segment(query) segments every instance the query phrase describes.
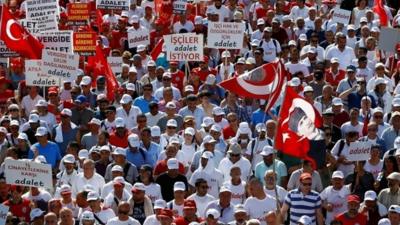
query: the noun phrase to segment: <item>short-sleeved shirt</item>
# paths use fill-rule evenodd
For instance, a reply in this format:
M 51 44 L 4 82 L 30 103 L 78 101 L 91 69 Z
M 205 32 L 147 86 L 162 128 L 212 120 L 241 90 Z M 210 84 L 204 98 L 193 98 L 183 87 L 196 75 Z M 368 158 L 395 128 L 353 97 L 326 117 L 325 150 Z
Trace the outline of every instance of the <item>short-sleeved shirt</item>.
M 57 162 L 61 160 L 61 157 L 60 150 L 57 144 L 53 143 L 55 142 L 48 141 L 46 145 L 44 146 L 43 146 L 39 143 L 34 144 L 31 149 L 36 149 L 39 151 L 39 155 L 43 155 L 46 159 L 47 163 L 52 165 L 52 168 L 56 168 Z M 33 151 L 29 151 L 29 158 L 32 159 L 33 157 Z
M 367 223 L 367 216 L 361 213 L 357 213 L 359 214 L 354 218 L 350 218 L 347 213 L 343 213 L 339 215 L 336 218 L 334 218 L 342 223 L 342 225 L 357 225 L 355 224 L 362 225 L 366 225 Z
M 301 216 L 305 215 L 310 217 L 312 221 L 312 225 L 316 225 L 316 210 L 321 208 L 321 199 L 318 192 L 312 191 L 305 196 L 299 189 L 294 189 L 288 193 L 285 199 L 285 203 L 290 207 L 290 225 L 297 225 L 299 220 Z

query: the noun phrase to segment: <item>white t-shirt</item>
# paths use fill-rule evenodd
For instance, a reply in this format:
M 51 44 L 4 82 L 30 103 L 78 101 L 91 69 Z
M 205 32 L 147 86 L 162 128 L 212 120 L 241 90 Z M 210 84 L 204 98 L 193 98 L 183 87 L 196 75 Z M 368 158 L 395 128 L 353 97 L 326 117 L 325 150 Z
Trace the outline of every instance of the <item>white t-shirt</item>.
M 300 17 L 304 18 L 303 19 L 308 17 L 308 13 L 309 9 L 307 6 L 302 7 L 304 8 L 299 8 L 299 6 L 295 6 L 291 9 L 290 16 L 292 19 L 294 21 Z
M 151 215 L 146 218 L 143 224 L 144 225 L 160 225 L 159 219 L 158 221 L 157 219 L 157 215 L 153 214 L 155 215 Z
M 339 68 L 345 70 L 347 66 L 351 65 L 352 60 L 355 58 L 356 58 L 355 55 L 354 50 L 347 46 L 344 47 L 346 48 L 342 51 L 339 50 L 337 46 L 333 46 L 328 50 L 326 52 L 326 60 L 331 60 L 331 58 L 336 57 L 339 59 Z
M 268 62 L 272 62 L 273 61 L 277 58 L 277 53 L 278 55 L 281 51 L 281 48 L 279 43 L 277 40 L 273 39 L 266 41 L 265 39 L 261 39 L 262 43 L 261 47 L 262 47 L 264 51 L 263 60 Z
M 241 179 L 243 180 L 247 180 L 247 179 L 251 174 L 251 165 L 248 159 L 242 157 L 234 164 L 226 157 L 221 160 L 221 161 L 218 168 L 222 173 L 224 178 L 224 181 L 228 181 L 231 179 L 230 172 L 232 167 L 237 167 L 241 168 Z
M 206 214 L 205 213 L 205 212 L 207 205 L 212 201 L 216 199 L 212 196 L 208 194 L 207 194 L 204 196 L 199 196 L 195 193 L 191 195 L 186 199 L 193 200 L 194 200 L 196 204 L 197 209 L 197 213 L 196 213 L 199 217 Z
M 21 104 L 23 109 L 25 110 L 25 115 L 30 115 L 30 112 L 35 109 L 35 105 L 37 104 L 39 100 L 45 100 L 39 95 L 38 95 L 33 99 L 29 96 L 31 95 L 27 95 L 23 97 L 22 100 Z
M 108 222 L 116 216 L 114 212 L 111 208 L 106 208 L 108 209 L 104 209 L 97 213 L 94 214 L 104 223 L 108 224 Z
M 186 21 L 185 24 L 181 24 L 181 22 L 177 21 L 179 22 L 174 23 L 173 28 L 173 32 L 175 33 L 179 33 L 181 29 L 184 29 L 188 31 L 189 33 L 193 31 L 194 30 L 194 26 L 192 22 L 190 21 Z
M 107 223 L 106 225 L 140 225 L 139 221 L 138 221 L 135 219 L 131 217 L 127 218 L 129 219 L 125 221 L 118 220 L 120 219 L 117 217 L 113 217 L 115 218 L 110 219 Z
M 111 181 L 107 183 L 103 186 L 101 193 L 101 198 L 104 199 L 106 198 L 109 193 L 113 191 L 113 185 L 114 185 L 113 181 Z M 124 189 L 130 193 L 132 188 L 132 186 L 129 182 L 125 182 Z
M 305 64 L 299 62 L 295 64 L 289 62 L 285 64 L 286 69 L 292 74 L 294 74 L 298 72 L 302 72 L 304 76 L 305 77 L 309 76 L 309 70 Z
M 363 135 L 362 131 L 363 129 L 364 124 L 362 122 L 358 122 L 356 126 L 352 125 L 350 121 L 343 123 L 341 127 L 342 137 L 345 137 L 345 133 L 346 134 L 348 130 L 356 128 L 358 132 L 360 137 L 364 136 Z
M 105 185 L 105 181 L 103 177 L 100 175 L 96 173 L 89 179 L 86 179 L 84 176 L 83 172 L 79 174 L 78 174 L 72 182 L 72 190 L 73 196 L 77 196 L 76 195 L 82 188 L 83 187 L 88 184 L 92 185 L 94 188 L 94 190 L 100 194 L 102 193 L 103 186 Z
M 231 200 L 231 204 L 235 205 L 242 204 L 243 204 L 245 199 L 246 199 L 246 191 L 245 186 L 246 188 L 246 182 L 242 180 L 240 184 L 238 185 L 233 185 L 231 181 L 228 181 L 223 184 L 223 186 L 229 188 L 231 191 L 232 195 Z
M 245 201 L 244 206 L 248 213 L 249 211 L 249 217 L 252 218 L 257 219 L 260 221 L 260 225 L 266 225 L 265 214 L 269 212 L 270 211 L 275 211 L 276 209 L 276 199 L 271 196 L 267 195 L 264 199 L 261 200 L 254 197 L 250 197 Z
M 280 203 L 282 204 L 283 203 L 286 196 L 288 192 L 289 191 L 287 191 L 283 188 L 282 187 L 277 185 L 276 187 L 277 189 L 278 198 L 277 198 Z M 268 195 L 273 196 L 275 199 L 276 197 L 275 189 L 270 189 L 272 190 L 266 189 L 264 186 L 264 192 Z
M 332 212 L 327 212 L 325 223 L 326 224 L 328 225 L 333 220 L 335 216 L 346 211 L 347 211 L 347 196 L 351 193 L 350 191 L 350 187 L 348 186 L 343 186 L 342 189 L 338 190 L 333 189 L 333 186 L 329 186 L 322 191 L 320 195 L 321 199 L 322 200 L 330 204 L 332 204 L 333 208 Z
M 343 172 L 345 177 L 350 174 L 353 173 L 354 169 L 354 164 L 345 165 L 343 164 L 339 164 L 337 168 L 337 170 L 339 170 Z M 343 140 L 340 140 L 339 142 L 338 140 L 331 151 L 333 158 L 334 156 L 336 160 L 339 158 L 338 155 L 340 144 Z M 342 150 L 340 154 L 346 158 L 348 157 L 349 153 L 349 146 L 345 142 Z
M 206 180 L 209 187 L 208 190 L 208 194 L 209 194 L 215 198 L 218 198 L 219 194 L 219 190 L 223 182 L 223 177 L 222 173 L 218 170 L 216 169 L 215 168 L 211 175 L 207 173 L 198 169 L 194 171 L 189 181 L 189 185 L 195 186 L 195 183 L 197 179 L 201 178 Z
M 159 184 L 155 183 L 150 183 L 149 185 L 145 185 L 146 188 L 145 193 L 151 200 L 153 204 L 158 199 L 163 199 L 161 193 L 161 188 Z
M 219 22 L 223 22 L 225 18 L 229 18 L 229 10 L 226 6 L 222 5 L 218 10 L 215 6 L 216 5 L 212 5 L 208 7 L 211 9 L 219 15 Z
M 255 170 L 256 165 L 262 161 L 263 161 L 263 156 L 259 154 L 261 153 L 264 146 L 270 145 L 268 141 L 268 139 L 261 140 L 261 142 L 258 138 L 256 139 L 252 139 L 254 140 L 250 141 L 247 147 L 246 154 L 247 155 L 251 156 L 252 154 L 252 163 L 251 161 L 252 166 L 252 170 Z M 254 145 L 254 151 L 252 148 L 253 144 Z M 252 144 L 254 142 L 256 143 Z M 253 152 L 253 155 L 252 153 Z
M 372 173 L 372 176 L 373 174 L 375 180 L 376 180 L 379 174 L 382 170 L 383 166 L 383 160 L 380 160 L 378 164 L 374 165 L 373 165 L 367 160 L 364 166 L 364 170 L 368 172 Z

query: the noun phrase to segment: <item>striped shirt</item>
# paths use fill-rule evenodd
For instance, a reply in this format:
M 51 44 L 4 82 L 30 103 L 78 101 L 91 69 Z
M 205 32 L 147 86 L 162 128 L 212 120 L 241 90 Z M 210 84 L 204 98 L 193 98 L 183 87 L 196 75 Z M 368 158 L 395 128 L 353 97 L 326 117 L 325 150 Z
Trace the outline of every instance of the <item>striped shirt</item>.
M 321 199 L 318 193 L 312 190 L 309 194 L 305 195 L 298 189 L 294 189 L 288 193 L 285 199 L 285 203 L 289 206 L 290 210 L 290 225 L 297 225 L 299 220 L 301 216 L 305 215 L 309 216 L 312 220 L 312 225 L 316 225 L 316 210 L 320 208 L 321 208 Z

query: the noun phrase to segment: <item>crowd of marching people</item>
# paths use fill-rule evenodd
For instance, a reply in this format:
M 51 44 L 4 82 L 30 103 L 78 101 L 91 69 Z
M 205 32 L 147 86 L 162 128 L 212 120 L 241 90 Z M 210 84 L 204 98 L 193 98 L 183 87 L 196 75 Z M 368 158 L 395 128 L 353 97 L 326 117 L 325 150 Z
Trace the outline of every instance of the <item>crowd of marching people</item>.
M 5 220 L 6 225 L 42 224 L 81 225 L 218 225 L 222 224 L 239 225 L 400 225 L 400 42 L 393 47 L 393 52 L 380 49 L 381 31 L 389 27 L 397 31 L 400 27 L 399 1 L 343 0 L 257 0 L 217 0 L 188 2 L 183 13 L 170 15 L 169 21 L 163 18 L 152 0 L 130 0 L 129 10 L 102 10 L 88 25 L 99 34 L 98 41 L 105 55 L 123 58 L 122 72 L 115 75 L 118 82 L 114 100 L 107 97 L 107 75 L 94 76 L 86 57 L 81 57 L 76 79 L 64 79 L 60 87 L 42 87 L 25 85 L 24 57 L 9 58 L 7 66 L 1 66 L 0 87 L 0 202 L 10 208 Z M 275 148 L 279 117 L 285 87 L 290 87 L 311 104 L 322 118 L 322 123 L 316 132 L 322 141 L 316 161 L 294 157 Z M 233 22 L 245 24 L 244 45 L 235 50 L 221 50 L 204 47 L 204 59 L 198 62 L 168 61 L 164 45 L 156 56 L 152 55 L 164 34 L 191 33 L 203 34 L 206 41 L 208 22 Z M 277 60 L 283 63 L 289 75 L 280 96 L 270 110 L 264 111 L 270 99 L 258 99 L 241 96 L 240 91 L 221 87 L 220 82 L 247 74 L 254 69 Z M 9 159 L 51 164 L 53 186 L 43 188 L 8 184 L 4 162 Z M 349 160 L 350 145 L 357 141 L 371 146 L 369 159 L 365 161 Z M 144 30 L 150 32 L 150 45 L 128 48 L 127 34 Z M 16 20 L 25 18 L 26 1 L 10 0 L 5 3 Z M 69 25 L 65 7 L 70 1 L 60 1 L 59 30 L 75 29 Z M 352 11 L 349 25 L 333 21 L 333 13 L 339 8 Z M 300 131 L 312 126 L 298 117 L 299 122 L 288 127 Z

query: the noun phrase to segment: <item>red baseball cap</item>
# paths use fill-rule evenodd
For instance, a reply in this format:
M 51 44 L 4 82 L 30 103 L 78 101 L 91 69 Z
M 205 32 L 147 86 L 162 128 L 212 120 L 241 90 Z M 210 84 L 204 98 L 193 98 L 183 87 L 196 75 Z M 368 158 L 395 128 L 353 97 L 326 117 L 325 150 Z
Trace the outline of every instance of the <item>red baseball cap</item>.
M 169 209 L 162 209 L 162 210 L 158 216 L 158 217 L 163 218 L 161 217 L 168 218 L 172 219 L 173 217 L 173 211 Z
M 196 209 L 196 204 L 194 200 L 185 200 L 184 205 L 184 209 Z
M 399 51 L 400 51 L 400 42 L 396 44 L 396 50 Z
M 349 202 L 353 202 L 360 203 L 360 199 L 359 196 L 355 195 L 350 195 L 347 197 L 347 201 Z
M 302 173 L 300 176 L 300 181 L 308 179 L 312 179 L 312 177 L 310 173 Z

